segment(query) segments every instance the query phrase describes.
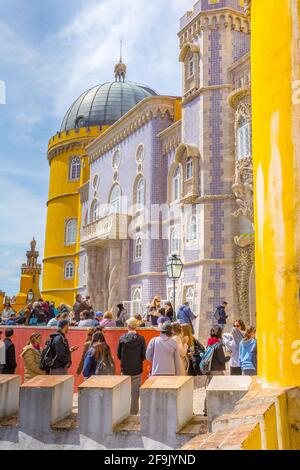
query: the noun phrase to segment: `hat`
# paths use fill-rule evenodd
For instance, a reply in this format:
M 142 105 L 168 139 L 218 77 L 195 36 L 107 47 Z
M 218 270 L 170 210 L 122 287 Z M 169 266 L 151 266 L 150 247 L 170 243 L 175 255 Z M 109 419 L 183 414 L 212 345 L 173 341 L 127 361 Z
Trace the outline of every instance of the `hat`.
M 69 321 L 67 320 L 62 320 L 58 322 L 58 328 L 59 330 L 63 329 L 66 325 L 69 325 Z
M 132 317 L 130 318 L 126 321 L 127 326 L 133 329 L 134 329 L 138 328 L 139 324 L 139 322 L 136 318 Z
M 160 331 L 164 333 L 171 334 L 171 324 L 170 322 L 166 322 L 161 325 Z
M 103 312 L 97 311 L 99 312 L 96 312 L 95 316 L 96 314 L 96 317 L 103 317 L 104 316 Z

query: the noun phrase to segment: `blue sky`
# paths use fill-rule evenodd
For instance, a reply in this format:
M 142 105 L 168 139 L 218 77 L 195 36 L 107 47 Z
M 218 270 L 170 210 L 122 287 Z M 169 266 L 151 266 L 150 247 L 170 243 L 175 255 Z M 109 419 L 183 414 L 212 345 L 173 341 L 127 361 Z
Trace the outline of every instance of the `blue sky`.
M 86 89 L 99 83 L 113 79 L 113 68 L 118 58 L 120 38 L 124 41 L 123 56 L 128 68 L 127 79 L 147 84 L 161 94 L 181 95 L 181 67 L 178 61 L 178 38 L 179 18 L 194 4 L 192 0 L 0 0 L 0 79 L 6 83 L 6 105 L 0 105 L 0 212 L 1 219 L 0 240 L 0 289 L 11 295 L 19 291 L 20 267 L 31 239 L 34 234 L 42 258 L 43 252 L 49 167 L 46 157 L 48 140 L 59 128 L 64 115 L 71 103 Z

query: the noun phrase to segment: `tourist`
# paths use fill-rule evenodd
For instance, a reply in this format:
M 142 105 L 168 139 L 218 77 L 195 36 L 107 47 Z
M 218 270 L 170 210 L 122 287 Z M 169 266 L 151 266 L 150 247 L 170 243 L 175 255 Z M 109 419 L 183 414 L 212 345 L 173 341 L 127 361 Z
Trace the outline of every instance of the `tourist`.
M 98 312 L 97 311 L 95 315 L 95 319 L 98 323 L 97 325 L 98 327 L 100 323 L 103 319 L 103 315 L 104 316 L 103 312 L 99 311 Z
M 159 337 L 152 338 L 149 343 L 146 353 L 146 359 L 152 362 L 151 376 L 179 376 L 181 371 L 180 357 L 176 341 L 172 337 L 171 323 L 164 323 L 161 328 L 160 335 Z
M 69 330 L 69 324 L 68 320 L 61 320 L 58 324 L 58 331 L 50 335 L 51 345 L 54 360 L 50 370 L 50 375 L 67 375 L 67 370 L 71 364 L 71 353 L 77 350 L 79 346 L 74 346 L 70 348 L 66 336 Z
M 146 343 L 144 337 L 135 332 L 139 325 L 139 321 L 134 317 L 127 320 L 127 324 L 128 332 L 120 338 L 117 352 L 117 356 L 121 363 L 121 373 L 131 377 L 131 414 L 135 415 L 139 413 L 139 401 L 140 389 L 142 381 L 143 363 L 146 358 Z
M 185 376 L 183 375 L 187 375 L 188 370 L 189 366 L 188 349 L 188 343 L 189 339 L 187 336 L 183 336 L 183 330 L 181 324 L 177 322 L 173 323 L 172 322 L 171 328 L 173 340 L 177 343 L 180 359 L 180 375 Z
M 96 327 L 92 327 L 88 329 L 87 334 L 86 340 L 84 344 L 83 345 L 83 349 L 81 358 L 76 372 L 78 376 L 82 373 L 84 362 L 85 356 L 91 345 L 93 335 L 96 331 Z
M 108 344 L 107 343 L 103 332 L 101 330 L 99 338 L 101 344 L 100 355 L 99 360 L 98 360 L 96 368 L 95 375 L 115 375 L 115 362 L 111 352 L 111 350 Z M 95 329 L 98 330 L 99 327 Z
M 30 314 L 28 322 L 29 326 L 37 326 L 41 327 L 42 326 L 46 326 L 46 317 L 44 312 L 41 306 L 41 302 L 37 301 L 38 302 L 34 302 L 33 307 Z
M 224 332 L 223 338 L 223 342 L 226 348 L 231 354 L 231 358 L 229 363 L 230 369 L 230 375 L 234 376 L 238 376 L 242 375 L 242 370 L 240 366 L 239 359 L 239 346 L 244 337 L 246 328 L 243 320 L 240 319 L 235 322 L 230 334 Z
M 168 322 L 170 323 L 170 320 L 168 316 L 167 316 L 164 308 L 159 308 L 157 312 L 158 313 L 157 322 L 157 326 L 160 327 L 165 323 Z
M 192 329 L 192 333 L 194 333 L 194 330 L 193 321 L 197 318 L 192 311 L 190 307 L 188 302 L 186 302 L 180 307 L 179 307 L 177 315 L 177 321 L 181 324 L 190 324 Z
M 31 335 L 29 340 L 27 344 L 23 349 L 22 353 L 20 355 L 24 362 L 24 380 L 25 382 L 37 376 L 46 374 L 46 372 L 40 369 L 41 351 L 40 347 L 42 342 L 42 337 L 40 333 L 36 332 Z
M 103 319 L 99 324 L 102 328 L 113 327 L 115 327 L 116 326 L 114 321 L 113 320 L 113 316 L 111 312 L 107 311 L 108 312 L 105 312 Z
M 221 327 L 224 331 L 224 329 L 226 325 L 228 316 L 226 313 L 226 309 L 228 305 L 228 304 L 225 300 L 221 305 L 217 307 L 214 313 L 213 318 L 213 327 Z
M 30 303 L 24 308 L 24 313 L 25 325 L 28 325 L 29 324 L 29 320 L 31 315 L 32 307 L 33 309 L 33 305 L 34 304 Z
M 82 294 L 77 294 L 76 296 L 76 300 L 73 306 L 74 318 L 75 321 L 78 322 L 80 321 L 80 313 L 86 310 L 90 310 L 90 305 L 85 301 L 81 295 Z
M 55 327 L 59 324 L 57 323 L 62 319 L 62 315 L 64 314 L 58 313 L 58 315 L 50 320 L 47 324 L 47 327 Z
M 103 347 L 103 335 L 101 331 L 93 333 L 91 341 L 87 351 L 84 358 L 83 366 L 82 370 L 84 379 L 86 380 L 95 374 L 97 365 L 100 358 Z
M 161 300 L 159 296 L 155 296 L 151 304 L 149 311 L 149 318 L 152 326 L 157 326 L 158 315 L 158 311 L 161 305 Z
M 0 374 L 4 373 L 2 371 L 2 370 L 5 363 L 5 357 L 6 355 L 5 350 L 5 344 L 3 340 L 2 341 L 3 331 L 0 330 Z
M 15 326 L 17 323 L 16 324 L 17 316 L 15 312 L 13 313 L 11 313 L 10 318 L 5 321 L 5 325 L 8 326 Z
M 5 332 L 5 338 L 4 342 L 5 346 L 5 363 L 2 367 L 2 374 L 14 374 L 17 367 L 16 356 L 15 351 L 15 347 L 11 339 L 14 333 L 14 329 L 6 329 Z
M 166 302 L 164 306 L 165 309 L 165 313 L 168 318 L 169 318 L 170 322 L 173 322 L 174 320 L 174 314 L 173 307 L 171 302 Z
M 4 308 L 1 313 L 1 318 L 2 322 L 4 322 L 8 320 L 10 318 L 11 314 L 15 314 L 16 313 L 12 308 L 10 303 L 8 302 L 7 302 L 4 307 Z
M 212 328 L 210 332 L 210 337 L 207 343 L 208 347 L 214 347 L 214 351 L 212 356 L 210 372 L 206 377 L 205 389 L 208 386 L 213 376 L 221 376 L 225 375 L 226 363 L 230 361 L 230 355 L 225 355 L 223 342 L 222 337 L 223 329 L 217 325 L 216 327 Z M 207 416 L 207 405 L 205 397 L 204 410 L 204 415 Z
M 144 320 L 143 320 L 141 315 L 139 314 L 135 314 L 134 317 L 137 320 L 138 324 L 138 328 L 142 328 L 146 327 L 146 324 Z
M 122 303 L 117 305 L 117 309 L 118 309 L 117 313 L 116 326 L 119 327 L 124 327 L 126 324 L 126 320 L 127 320 L 129 316 L 123 304 Z
M 240 343 L 239 348 L 239 360 L 240 366 L 242 370 L 242 374 L 246 376 L 253 376 L 257 375 L 257 348 L 256 331 L 256 327 L 248 327 L 243 339 Z
M 201 375 L 200 367 L 201 357 L 201 353 L 205 352 L 205 348 L 193 334 L 192 329 L 190 324 L 183 324 L 182 327 L 184 337 L 188 337 L 188 352 L 189 364 L 188 375 L 194 376 Z
M 80 327 L 95 327 L 98 323 L 98 322 L 91 318 L 91 312 L 87 310 L 84 311 L 80 313 L 80 318 L 81 318 L 77 326 Z

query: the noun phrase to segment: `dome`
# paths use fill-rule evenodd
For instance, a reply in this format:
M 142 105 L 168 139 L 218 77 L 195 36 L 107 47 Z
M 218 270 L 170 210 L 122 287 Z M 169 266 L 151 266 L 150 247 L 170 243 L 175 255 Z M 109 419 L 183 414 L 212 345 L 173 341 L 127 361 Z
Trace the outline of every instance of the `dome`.
M 137 104 L 144 99 L 148 97 L 158 95 L 155 91 L 146 86 L 131 82 L 116 81 L 106 83 L 93 87 L 82 94 L 72 105 L 69 109 L 62 123 L 61 132 L 79 127 L 83 127 L 111 125 L 117 121 L 125 114 Z

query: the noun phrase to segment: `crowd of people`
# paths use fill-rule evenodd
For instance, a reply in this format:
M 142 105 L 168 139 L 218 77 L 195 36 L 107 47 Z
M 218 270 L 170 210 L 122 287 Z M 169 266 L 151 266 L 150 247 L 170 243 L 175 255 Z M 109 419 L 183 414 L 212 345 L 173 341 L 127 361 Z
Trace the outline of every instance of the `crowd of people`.
M 131 414 L 137 414 L 139 410 L 139 392 L 142 381 L 145 360 L 150 361 L 151 367 L 148 372 L 151 376 L 163 376 L 206 375 L 206 386 L 214 375 L 225 375 L 226 365 L 229 361 L 230 375 L 257 375 L 257 357 L 256 332 L 254 327 L 247 328 L 242 320 L 235 321 L 231 333 L 223 333 L 229 316 L 226 314 L 227 302 L 218 307 L 213 315 L 213 326 L 205 347 L 194 335 L 193 322 L 196 317 L 187 304 L 181 305 L 175 318 L 171 303 L 166 303 L 162 308 L 159 296 L 155 298 L 152 303 L 147 305 L 144 315 L 135 315 L 130 318 L 122 303 L 117 306 L 117 313 L 114 318 L 112 313 L 93 312 L 89 299 L 84 299 L 79 294 L 71 312 L 67 306 L 59 306 L 56 312 L 54 306 L 43 301 L 37 302 L 27 308 L 31 315 L 25 316 L 27 324 L 32 325 L 30 319 L 37 318 L 36 326 L 55 326 L 57 330 L 51 333 L 44 347 L 42 343 L 42 337 L 39 331 L 32 333 L 20 356 L 24 364 L 24 381 L 39 375 L 66 375 L 72 362 L 72 355 L 80 346 L 70 347 L 67 338 L 70 326 L 87 327 L 87 338 L 82 347 L 81 357 L 76 372 L 86 380 L 95 375 L 114 375 L 116 371 L 115 358 L 119 359 L 122 374 L 130 376 L 132 381 L 132 401 Z M 14 374 L 17 367 L 17 361 L 13 339 L 14 330 L 11 323 L 3 323 L 11 327 L 0 332 L 0 374 Z M 112 351 L 105 338 L 105 327 L 126 326 L 127 332 L 121 336 L 116 351 Z M 155 326 L 159 329 L 160 335 L 152 338 L 147 347 L 144 336 L 136 330 L 147 325 Z M 1 320 L 11 317 L 6 310 Z M 39 315 L 43 310 L 43 322 Z

